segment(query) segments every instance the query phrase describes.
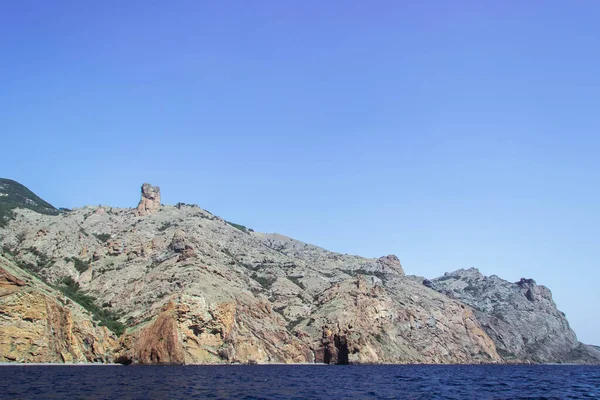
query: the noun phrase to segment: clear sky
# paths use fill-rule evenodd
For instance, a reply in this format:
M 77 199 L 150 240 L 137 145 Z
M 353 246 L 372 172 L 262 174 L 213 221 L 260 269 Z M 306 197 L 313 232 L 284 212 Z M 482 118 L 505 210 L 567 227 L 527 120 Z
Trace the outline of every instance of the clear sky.
M 470 266 L 512 281 L 528 276 L 549 287 L 582 341 L 600 344 L 600 244 L 600 1 L 292 1 L 16 1 L 0 2 L 0 176 L 17 180 L 59 208 L 96 204 L 136 206 L 143 181 L 161 186 L 164 203 L 193 202 L 227 219 L 261 231 L 280 233 L 336 251 L 372 257 L 397 253 L 407 273 L 430 277 Z

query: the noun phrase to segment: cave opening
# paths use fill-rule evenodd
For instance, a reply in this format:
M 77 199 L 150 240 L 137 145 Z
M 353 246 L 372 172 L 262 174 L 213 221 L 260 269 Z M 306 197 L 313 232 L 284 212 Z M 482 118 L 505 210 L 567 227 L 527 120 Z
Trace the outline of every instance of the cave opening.
M 346 337 L 344 336 L 335 335 L 333 341 L 333 347 L 330 342 L 330 344 L 324 347 L 323 360 L 324 364 L 330 364 L 345 365 L 349 364 L 348 356 L 349 352 Z
M 334 343 L 337 350 L 338 355 L 336 364 L 341 365 L 348 365 L 349 363 L 348 357 L 349 353 L 348 348 L 347 341 L 345 336 L 341 337 L 336 334 Z

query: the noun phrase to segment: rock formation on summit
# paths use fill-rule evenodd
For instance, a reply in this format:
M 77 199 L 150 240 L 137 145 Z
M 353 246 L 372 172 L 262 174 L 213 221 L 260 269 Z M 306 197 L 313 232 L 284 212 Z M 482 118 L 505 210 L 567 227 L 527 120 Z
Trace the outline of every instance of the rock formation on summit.
M 160 190 L 144 183 L 140 204 L 136 210 L 102 206 L 64 210 L 57 215 L 42 215 L 31 209 L 13 208 L 0 229 L 0 362 L 90 362 L 214 364 L 225 363 L 442 363 L 553 362 L 600 363 L 600 350 L 579 343 L 562 313 L 556 309 L 549 290 L 528 279 L 514 284 L 465 269 L 430 281 L 405 274 L 399 259 L 394 254 L 374 259 L 337 253 L 278 234 L 259 233 L 222 219 L 195 205 L 160 206 Z
M 396 255 L 391 254 L 386 256 L 380 257 L 378 260 L 382 267 L 382 271 L 390 270 L 388 271 L 394 271 L 400 274 L 404 274 L 404 271 L 399 259 Z
M 160 188 L 157 186 L 153 186 L 147 183 L 144 183 L 141 188 L 141 198 L 136 210 L 136 215 L 143 216 L 155 213 L 159 208 L 161 203 Z

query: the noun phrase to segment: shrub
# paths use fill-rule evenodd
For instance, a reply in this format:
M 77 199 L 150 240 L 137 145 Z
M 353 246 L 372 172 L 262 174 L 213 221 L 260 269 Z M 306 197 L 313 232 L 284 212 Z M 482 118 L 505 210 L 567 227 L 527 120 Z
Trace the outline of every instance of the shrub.
M 248 233 L 248 229 L 245 226 L 228 221 L 225 221 L 226 223 L 235 228 L 245 233 Z
M 299 287 L 304 290 L 305 289 L 305 285 L 300 281 L 300 277 L 292 276 L 287 276 L 287 278 Z
M 55 287 L 59 290 L 66 296 L 83 307 L 93 315 L 94 320 L 99 321 L 99 325 L 105 326 L 119 336 L 125 331 L 126 326 L 119 321 L 120 315 L 116 312 L 105 307 L 100 307 L 95 303 L 96 298 L 82 291 L 79 284 L 70 277 L 66 277 Z
M 252 276 L 253 279 L 261 285 L 264 289 L 269 290 L 274 282 L 275 282 L 276 278 L 271 277 L 267 277 L 261 276 L 255 273 Z
M 173 223 L 171 222 L 164 222 L 163 225 L 158 228 L 159 233 L 160 232 L 163 232 L 167 230 L 169 227 L 173 226 Z
M 84 272 L 88 269 L 91 264 L 91 259 L 86 261 L 84 261 L 76 257 L 67 257 L 63 259 L 67 262 L 69 262 L 70 261 L 74 263 L 74 266 L 76 270 L 80 273 Z
M 94 234 L 95 237 L 102 242 L 105 243 L 110 239 L 111 235 L 106 233 L 101 233 L 97 234 Z

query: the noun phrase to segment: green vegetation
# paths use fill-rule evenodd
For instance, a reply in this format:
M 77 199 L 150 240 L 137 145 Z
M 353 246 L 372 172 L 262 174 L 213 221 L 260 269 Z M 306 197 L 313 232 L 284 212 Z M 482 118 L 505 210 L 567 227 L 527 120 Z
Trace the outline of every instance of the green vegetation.
M 287 330 L 291 332 L 294 328 L 304 320 L 302 317 L 299 317 L 299 318 L 295 320 L 288 323 L 286 327 Z
M 76 270 L 80 273 L 85 272 L 89 267 L 91 263 L 91 259 L 86 261 L 84 261 L 76 257 L 66 257 L 63 259 L 67 262 L 69 262 L 70 261 L 74 263 L 74 266 Z
M 507 360 L 508 359 L 512 359 L 516 358 L 515 354 L 510 352 L 506 350 L 501 348 L 496 348 L 498 355 L 500 355 L 503 359 Z
M 172 222 L 166 221 L 168 222 L 163 223 L 158 229 L 159 232 L 163 232 L 167 230 L 169 228 L 174 225 Z
M 269 290 L 274 282 L 275 282 L 276 278 L 272 277 L 267 277 L 261 276 L 255 273 L 251 277 L 262 286 L 265 290 Z
M 287 278 L 299 287 L 304 290 L 305 289 L 305 285 L 300 281 L 300 277 L 292 276 L 287 276 Z
M 469 292 L 474 293 L 478 292 L 479 288 L 475 285 L 469 283 L 463 290 Z
M 42 214 L 52 215 L 56 215 L 60 212 L 54 207 L 36 195 L 26 187 L 15 181 L 8 179 L 0 178 L 0 227 L 4 227 L 15 215 L 13 211 L 16 208 L 27 208 Z
M 46 284 L 60 291 L 66 296 L 83 307 L 93 315 L 94 320 L 99 321 L 100 325 L 105 326 L 119 336 L 124 332 L 126 326 L 119 321 L 120 315 L 109 309 L 110 305 L 106 302 L 101 308 L 95 304 L 96 299 L 82 291 L 79 284 L 70 277 L 64 278 L 58 285 L 54 285 L 48 281 L 45 277 L 39 274 L 42 269 L 53 265 L 55 261 L 37 249 L 31 247 L 24 250 L 35 255 L 38 259 L 37 263 L 33 264 L 16 259 L 15 254 L 9 247 L 3 246 L 2 250 L 4 254 L 9 255 L 18 267 L 34 276 Z M 73 261 L 77 269 L 81 272 L 85 270 L 89 267 L 91 260 L 83 261 L 75 257 L 65 258 L 65 261 Z
M 105 243 L 110 239 L 111 235 L 106 233 L 101 233 L 97 234 L 94 234 L 95 237 L 102 242 Z
M 9 221 L 13 219 L 14 219 L 15 215 L 11 208 L 6 207 L 4 204 L 0 204 L 0 228 L 7 226 Z
M 196 204 L 190 204 L 183 202 L 177 202 L 175 206 L 176 208 L 181 209 L 183 207 L 187 207 L 198 208 L 200 207 Z
M 50 267 L 54 264 L 54 260 L 53 260 L 45 254 L 41 252 L 37 249 L 33 247 L 28 248 L 24 250 L 35 255 L 38 259 L 38 261 L 35 267 L 37 273 L 38 272 L 45 268 Z
M 79 284 L 70 277 L 67 277 L 62 280 L 60 284 L 56 286 L 56 289 L 60 290 L 63 294 L 83 307 L 93 315 L 94 320 L 99 321 L 99 325 L 105 326 L 119 336 L 125 331 L 125 325 L 119 321 L 120 315 L 107 307 L 100 307 L 95 303 L 96 299 L 82 291 Z
M 33 264 L 28 262 L 20 261 L 15 260 L 18 267 L 26 271 L 39 278 L 39 279 L 43 279 L 39 276 L 39 273 L 41 269 L 38 264 Z
M 234 223 L 229 221 L 225 221 L 226 223 L 235 228 L 245 233 L 249 233 L 249 232 L 248 228 L 242 225 Z
M 353 277 L 359 275 L 375 276 L 382 280 L 382 281 L 386 281 L 387 277 L 388 276 L 384 273 L 380 271 L 369 271 L 364 269 L 350 270 L 345 269 L 341 269 L 341 271 Z

